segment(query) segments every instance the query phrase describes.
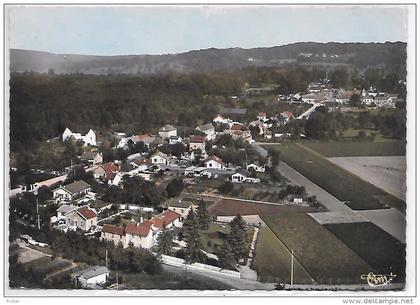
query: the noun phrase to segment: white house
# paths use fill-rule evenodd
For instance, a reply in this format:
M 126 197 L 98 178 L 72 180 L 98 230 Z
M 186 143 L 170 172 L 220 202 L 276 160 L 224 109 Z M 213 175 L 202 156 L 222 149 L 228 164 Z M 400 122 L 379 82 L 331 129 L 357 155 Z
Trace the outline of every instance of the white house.
M 247 170 L 253 169 L 254 171 L 259 172 L 265 172 L 265 166 L 259 166 L 259 165 L 255 163 L 252 163 L 247 166 Z
M 66 225 L 68 226 L 77 228 L 82 230 L 87 231 L 93 226 L 97 226 L 97 215 L 95 211 L 87 206 L 84 206 L 77 209 L 72 210 L 65 214 L 66 221 Z
M 125 231 L 125 247 L 128 247 L 131 243 L 135 247 L 149 249 L 154 246 L 153 233 L 153 223 L 148 220 L 141 223 L 131 223 L 126 226 Z
M 53 190 L 53 198 L 57 202 L 67 202 L 84 195 L 91 191 L 91 186 L 87 183 L 81 180 L 80 180 L 70 184 L 58 187 L 58 188 Z
M 213 155 L 213 156 L 204 162 L 206 166 L 206 168 L 223 169 L 225 169 L 225 164 L 222 159 L 218 157 Z
M 163 165 L 169 164 L 170 160 L 170 157 L 167 155 L 161 152 L 156 152 L 156 153 L 152 155 L 150 159 L 151 159 L 152 164 L 165 164 Z
M 89 130 L 87 134 L 83 136 L 79 133 L 74 133 L 68 128 L 66 128 L 62 136 L 63 141 L 65 141 L 70 138 L 72 137 L 77 141 L 82 141 L 84 144 L 84 146 L 91 145 L 91 146 L 95 146 L 97 145 L 96 140 L 96 136 L 95 132 L 91 129 Z
M 170 229 L 168 228 L 178 227 L 178 228 L 183 226 L 183 222 L 182 215 L 174 211 L 170 210 L 165 210 L 165 211 L 151 219 L 151 221 L 156 228 L 160 230 L 163 230 L 163 228 Z
M 102 154 L 95 151 L 88 151 L 90 152 L 85 152 L 80 156 L 80 160 L 88 162 L 88 163 L 93 165 L 100 164 L 104 161 L 103 160 Z
M 266 113 L 264 112 L 259 112 L 258 116 L 257 114 L 257 119 L 263 121 L 267 119 Z
M 194 135 L 192 136 L 191 136 L 189 145 L 190 151 L 199 149 L 200 150 L 203 152 L 205 151 L 205 144 L 206 138 L 201 136 Z
M 232 120 L 228 118 L 226 118 L 220 114 L 219 114 L 214 117 L 213 122 L 217 124 L 229 124 L 229 126 L 232 122 Z
M 106 267 L 100 266 L 93 266 L 86 269 L 81 270 L 76 272 L 72 275 L 75 280 L 83 287 L 87 287 L 94 286 L 98 284 L 102 284 L 106 282 L 109 275 L 109 271 Z
M 171 136 L 167 139 L 169 140 L 169 144 L 173 145 L 176 144 L 182 143 L 182 138 L 178 136 Z
M 159 135 L 162 139 L 166 139 L 172 136 L 177 136 L 177 129 L 173 126 L 169 124 L 166 125 L 159 129 Z
M 260 183 L 260 179 L 258 178 L 254 178 L 250 177 L 250 173 L 248 171 L 244 170 L 239 170 L 231 176 L 231 178 L 232 182 L 239 183 L 245 182 L 254 183 Z
M 209 123 L 210 124 L 201 125 L 197 127 L 196 126 L 196 130 L 198 130 L 202 132 L 206 135 L 206 139 L 208 140 L 212 140 L 215 139 L 216 135 L 214 126 L 213 125 Z

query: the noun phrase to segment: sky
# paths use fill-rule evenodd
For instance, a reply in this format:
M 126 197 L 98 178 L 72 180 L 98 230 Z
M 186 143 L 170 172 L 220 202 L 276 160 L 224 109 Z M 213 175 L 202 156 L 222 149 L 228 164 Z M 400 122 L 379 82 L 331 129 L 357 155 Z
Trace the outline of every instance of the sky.
M 152 54 L 179 53 L 197 49 L 239 47 L 243 48 L 266 47 L 275 46 L 304 41 L 323 42 L 368 42 L 407 41 L 407 11 L 404 7 L 364 6 L 328 6 L 293 6 L 281 6 L 113 6 L 7 6 L 6 24 L 9 47 L 14 48 L 45 51 L 56 53 L 101 55 Z

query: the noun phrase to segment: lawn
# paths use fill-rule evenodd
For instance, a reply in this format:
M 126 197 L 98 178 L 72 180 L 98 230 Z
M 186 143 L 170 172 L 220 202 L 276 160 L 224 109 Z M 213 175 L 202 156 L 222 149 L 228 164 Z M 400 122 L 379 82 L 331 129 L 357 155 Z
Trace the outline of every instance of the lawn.
M 271 215 L 269 214 L 284 212 L 282 213 L 299 212 L 314 212 L 317 210 L 315 208 L 307 207 L 303 207 L 295 205 L 279 205 L 267 204 L 255 203 L 246 201 L 238 200 L 226 199 L 222 199 L 209 207 L 208 210 L 209 214 L 213 216 L 234 216 L 238 214 L 245 215 Z
M 200 236 L 203 247 L 203 248 L 206 252 L 213 253 L 213 254 L 217 252 L 217 248 L 223 245 L 224 240 L 230 232 L 230 228 L 228 224 L 224 225 L 214 224 L 216 223 L 212 223 L 209 225 L 209 229 L 200 231 Z
M 305 146 L 327 157 L 345 157 L 368 156 L 405 156 L 406 152 L 405 150 L 406 146 L 405 141 L 372 142 L 339 142 L 333 141 L 335 142 L 307 142 L 301 143 Z
M 345 203 L 353 209 L 358 210 L 385 208 L 391 206 L 403 211 L 405 210 L 405 202 L 389 194 L 377 187 L 365 181 L 359 177 L 334 164 L 327 159 L 295 143 L 288 143 L 286 144 L 272 145 L 268 147 L 279 152 L 280 159 L 296 170 L 314 183 Z
M 353 284 L 361 283 L 360 275 L 364 274 L 372 268 L 362 259 L 324 227 L 319 224 L 308 215 L 300 213 L 286 214 L 266 215 L 262 217 L 264 221 L 289 250 L 294 250 L 296 259 L 300 262 L 318 284 Z
M 328 224 L 324 226 L 357 254 L 372 266 L 377 274 L 389 274 L 391 271 L 398 276 L 392 281 L 397 282 L 405 282 L 405 245 L 372 223 L 367 222 L 365 223 Z
M 265 226 L 262 226 L 257 242 L 256 253 L 252 263 L 252 269 L 256 270 L 259 276 L 259 280 L 263 282 L 282 283 L 290 283 L 291 269 L 291 255 L 289 251 L 269 228 Z M 294 284 L 311 284 L 313 283 L 312 279 L 308 273 L 296 259 L 294 262 Z

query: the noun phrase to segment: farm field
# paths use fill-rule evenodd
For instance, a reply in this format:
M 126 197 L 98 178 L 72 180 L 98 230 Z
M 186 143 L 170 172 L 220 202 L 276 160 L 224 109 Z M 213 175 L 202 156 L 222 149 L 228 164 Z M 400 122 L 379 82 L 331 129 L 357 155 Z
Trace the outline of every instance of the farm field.
M 279 152 L 280 159 L 296 170 L 314 183 L 340 200 L 344 202 L 351 208 L 355 210 L 378 209 L 392 206 L 399 210 L 405 210 L 405 202 L 385 192 L 381 189 L 363 180 L 357 176 L 332 163 L 332 162 L 316 153 L 306 149 L 298 144 L 292 143 L 275 145 L 270 145 L 267 149 L 274 149 Z
M 256 254 L 253 260 L 251 268 L 257 271 L 260 281 L 264 282 L 281 283 L 290 283 L 291 258 L 291 254 L 289 251 L 269 228 L 265 226 L 262 226 L 259 235 L 257 243 Z M 312 279 L 308 273 L 296 259 L 294 262 L 294 284 L 311 284 L 313 283 Z
M 377 274 L 388 274 L 392 271 L 397 277 L 392 281 L 397 282 L 404 282 L 405 278 L 405 245 L 372 223 L 368 222 L 363 223 L 329 224 L 324 226 L 338 238 L 349 247 L 357 254 L 372 266 Z
M 296 259 L 300 262 L 318 284 L 356 284 L 361 283 L 360 275 L 372 269 L 368 264 L 335 236 L 324 227 L 319 224 L 308 215 L 300 213 L 291 213 L 287 214 L 278 214 L 266 215 L 262 217 L 264 221 L 267 225 L 284 244 L 289 250 L 294 249 Z
M 405 147 L 406 149 L 406 144 L 404 141 L 400 141 L 392 140 L 394 141 L 380 142 L 358 142 L 350 141 L 342 142 L 344 141 L 336 142 L 309 142 L 301 143 L 305 146 L 317 152 L 326 157 L 344 157 L 367 156 L 405 156 L 406 154 Z
M 239 213 L 242 215 L 269 215 L 275 213 L 286 212 L 284 213 L 299 212 L 305 213 L 308 212 L 314 212 L 317 210 L 315 208 L 307 207 L 302 207 L 294 205 L 282 205 L 268 204 L 256 203 L 239 200 L 226 199 L 222 199 L 212 205 L 208 208 L 209 214 L 213 216 L 233 216 Z
M 406 160 L 405 156 L 377 156 L 373 157 L 337 157 L 329 158 L 333 163 L 349 171 L 363 179 L 369 182 L 402 200 L 405 200 L 406 182 Z

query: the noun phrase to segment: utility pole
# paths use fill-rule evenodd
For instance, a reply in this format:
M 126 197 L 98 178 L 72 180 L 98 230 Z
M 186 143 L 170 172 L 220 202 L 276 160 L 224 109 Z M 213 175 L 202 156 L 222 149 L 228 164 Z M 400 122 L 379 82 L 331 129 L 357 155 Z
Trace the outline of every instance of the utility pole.
M 293 285 L 294 277 L 294 251 L 292 248 L 291 255 L 291 272 L 290 279 L 291 285 Z
M 106 263 L 106 268 L 108 268 L 108 251 L 106 248 L 106 254 L 105 252 L 106 255 L 106 259 L 105 257 Z
M 116 283 L 117 291 L 119 288 L 118 277 L 118 273 L 116 273 Z
M 37 218 L 38 230 L 40 230 L 40 222 L 39 209 L 38 198 L 36 199 L 37 209 Z

